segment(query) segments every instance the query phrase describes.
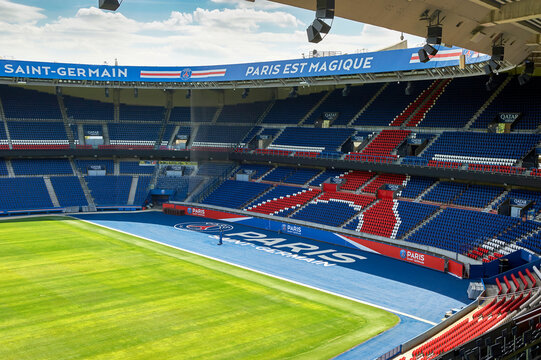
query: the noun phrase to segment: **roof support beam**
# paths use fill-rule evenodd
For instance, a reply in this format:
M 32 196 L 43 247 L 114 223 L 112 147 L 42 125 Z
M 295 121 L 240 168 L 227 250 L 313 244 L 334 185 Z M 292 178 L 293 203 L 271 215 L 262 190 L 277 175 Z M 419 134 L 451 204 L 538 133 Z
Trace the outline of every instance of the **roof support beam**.
M 470 2 L 477 4 L 489 9 L 494 10 L 498 10 L 500 6 L 500 4 L 493 0 L 470 0 Z
M 523 0 L 503 5 L 497 10 L 492 10 L 488 16 L 481 23 L 482 26 L 492 26 L 497 24 L 512 23 L 538 18 L 541 18 L 541 1 L 537 0 Z

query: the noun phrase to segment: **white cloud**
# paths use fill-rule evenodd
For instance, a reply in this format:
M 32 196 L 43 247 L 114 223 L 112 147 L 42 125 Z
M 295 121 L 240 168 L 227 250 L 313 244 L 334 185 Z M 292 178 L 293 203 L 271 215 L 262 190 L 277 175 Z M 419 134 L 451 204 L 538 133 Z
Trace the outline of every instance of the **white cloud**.
M 116 57 L 122 65 L 190 65 L 221 64 L 297 58 L 313 49 L 324 50 L 336 50 L 351 53 L 364 48 L 375 50 L 399 41 L 399 33 L 375 27 L 365 26 L 361 34 L 350 36 L 331 32 L 324 41 L 316 45 L 308 43 L 303 23 L 291 14 L 281 11 L 270 11 L 242 5 L 218 10 L 197 9 L 189 13 L 174 11 L 165 19 L 145 22 L 127 17 L 120 12 L 106 12 L 94 7 L 79 9 L 74 16 L 47 20 L 44 25 L 38 25 L 37 20 L 43 20 L 42 9 L 19 5 L 7 0 L 0 0 L 0 9 L 18 9 L 18 20 L 9 22 L 0 16 L 0 55 L 26 60 L 86 63 L 101 63 L 105 60 L 111 64 Z M 212 0 L 217 3 L 233 3 L 232 0 Z
M 45 15 L 41 14 L 42 9 L 36 7 L 19 4 L 13 2 L 9 0 L 0 0 L 0 12 L 2 21 L 9 23 L 28 23 L 33 24 L 39 20 L 44 19 Z

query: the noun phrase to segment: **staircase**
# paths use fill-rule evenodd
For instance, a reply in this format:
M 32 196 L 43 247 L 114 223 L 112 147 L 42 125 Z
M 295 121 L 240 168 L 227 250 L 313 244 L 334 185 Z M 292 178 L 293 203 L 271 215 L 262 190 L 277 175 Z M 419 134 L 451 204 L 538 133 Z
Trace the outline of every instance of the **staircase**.
M 102 123 L 103 140 L 105 145 L 109 145 L 110 143 L 110 139 L 109 134 L 108 127 L 106 123 L 104 123 L 103 125 Z
M 493 206 L 495 206 L 498 202 L 504 198 L 506 197 L 509 192 L 508 190 L 505 190 L 502 194 L 493 200 L 487 207 L 482 210 L 484 212 L 489 212 L 493 210 Z
M 49 176 L 43 176 L 43 179 L 49 195 L 51 200 L 54 207 L 60 207 L 60 203 L 59 202 L 53 186 L 52 184 Z
M 0 100 L 0 120 L 2 121 L 2 125 L 0 126 L 3 126 L 5 130 L 7 138 L 7 143 L 9 147 L 10 151 L 12 148 L 11 138 L 10 134 L 6 119 L 1 99 Z
M 5 162 L 8 173 L 8 177 L 12 178 L 16 176 L 15 175 L 11 161 L 12 160 L 5 159 Z
M 368 108 L 378 97 L 384 90 L 388 87 L 389 83 L 384 83 L 384 84 L 374 95 L 364 106 L 351 120 L 347 125 L 347 127 L 352 127 L 355 122 Z
M 133 205 L 134 203 L 136 193 L 138 184 L 139 176 L 133 176 L 131 185 L 128 198 L 127 205 Z
M 439 133 L 429 141 L 425 147 L 417 156 L 417 157 L 421 157 L 422 154 L 431 146 L 441 135 L 441 133 Z
M 436 181 L 435 183 L 419 194 L 414 200 L 414 202 L 420 202 L 421 198 L 430 192 L 435 187 L 436 187 L 438 183 L 439 185 L 439 181 Z
M 444 209 L 440 208 L 430 216 L 424 220 L 415 227 L 410 230 L 403 235 L 402 239 L 406 239 L 413 234 L 423 227 L 425 225 L 431 221 L 444 211 Z
M 302 126 L 307 119 L 321 106 L 330 95 L 333 91 L 334 90 L 330 90 L 319 100 L 317 104 L 312 107 L 308 112 L 300 121 L 297 125 L 298 126 Z
M 196 139 L 198 131 L 199 131 L 199 125 L 196 125 L 192 127 L 192 129 L 191 134 L 188 141 L 186 145 L 186 148 L 192 147 L 191 146 L 194 141 L 194 139 Z
M 271 110 L 274 105 L 276 102 L 276 100 L 271 101 L 265 110 L 260 116 L 256 122 L 255 125 L 257 126 L 261 124 Z
M 410 120 L 412 115 L 417 111 L 418 111 L 419 107 L 427 101 L 427 99 L 431 97 L 434 90 L 439 84 L 440 80 L 435 80 L 430 86 L 421 92 L 416 99 L 412 102 L 404 109 L 402 113 L 397 116 L 388 126 L 400 126 Z
M 118 176 L 120 175 L 120 171 L 119 160 L 117 159 L 116 158 L 113 162 L 114 168 L 113 175 Z
M 169 120 L 172 109 L 172 107 L 168 106 L 165 110 L 158 138 L 155 143 L 155 147 L 159 149 L 159 146 L 164 145 L 163 143 L 164 141 L 163 137 L 165 133 Z M 169 139 L 164 139 L 168 142 L 165 145 L 169 144 Z
M 473 124 L 486 109 L 488 107 L 511 80 L 513 76 L 508 76 L 492 94 L 476 113 L 473 116 L 465 126 L 465 129 L 470 129 Z
M 425 118 L 427 113 L 433 107 L 437 100 L 442 94 L 451 81 L 449 78 L 440 82 L 439 83 L 434 90 L 424 102 L 417 111 L 410 116 L 406 124 L 407 127 L 416 127 Z
M 95 203 L 87 184 L 78 168 L 76 166 L 73 159 L 71 157 L 69 160 L 72 169 L 78 178 L 82 189 L 88 204 L 88 211 L 96 211 L 96 207 Z
M 215 125 L 223 110 L 224 106 L 225 105 L 220 105 L 217 109 L 211 121 L 211 124 L 214 125 Z
M 74 147 L 75 143 L 73 134 L 72 129 L 71 129 L 69 120 L 63 100 L 63 98 L 61 95 L 57 94 L 57 99 L 59 107 L 61 112 L 64 125 L 68 140 L 71 147 Z

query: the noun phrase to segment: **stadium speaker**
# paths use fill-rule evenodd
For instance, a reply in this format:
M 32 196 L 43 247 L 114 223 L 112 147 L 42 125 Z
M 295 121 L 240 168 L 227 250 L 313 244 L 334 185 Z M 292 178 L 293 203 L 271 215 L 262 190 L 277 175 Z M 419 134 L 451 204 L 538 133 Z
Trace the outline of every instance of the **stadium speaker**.
M 352 87 L 348 84 L 346 84 L 342 91 L 342 95 L 343 97 L 347 97 L 348 96 L 350 92 L 350 87 Z
M 101 9 L 113 11 L 116 11 L 120 5 L 119 1 L 117 0 L 99 0 L 99 8 Z
M 427 43 L 429 44 L 433 44 L 437 45 L 441 44 L 442 36 L 442 28 L 439 24 L 434 26 L 428 26 L 427 39 Z
M 404 91 L 405 95 L 411 95 L 413 86 L 411 82 L 407 82 L 407 83 L 406 87 Z
M 321 19 L 332 19 L 334 18 L 335 6 L 335 0 L 317 0 L 316 11 L 316 18 Z
M 430 59 L 428 55 L 424 49 L 420 49 L 418 52 L 419 60 L 420 62 L 425 63 L 429 61 Z
M 242 99 L 244 99 L 248 97 L 250 89 L 249 88 L 245 88 L 243 94 L 241 95 Z
M 312 25 L 316 31 L 317 31 L 320 33 L 325 33 L 325 34 L 329 32 L 331 28 L 331 26 L 327 24 L 323 21 L 319 19 L 315 19 L 312 24 Z
M 308 41 L 312 43 L 319 43 L 322 39 L 321 34 L 315 29 L 314 25 L 310 25 L 306 30 L 307 31 Z
M 433 56 L 437 54 L 438 50 L 432 46 L 428 44 L 427 44 L 423 46 L 423 50 L 429 55 Z
M 504 59 L 504 46 L 493 46 L 492 49 L 492 53 L 491 60 L 496 61 L 503 61 Z

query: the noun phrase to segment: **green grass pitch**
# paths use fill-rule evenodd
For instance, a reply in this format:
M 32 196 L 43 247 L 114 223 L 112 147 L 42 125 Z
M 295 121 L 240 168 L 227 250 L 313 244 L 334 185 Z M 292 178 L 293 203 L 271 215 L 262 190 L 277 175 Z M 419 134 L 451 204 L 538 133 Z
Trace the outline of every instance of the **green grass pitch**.
M 19 221 L 0 221 L 0 359 L 285 359 L 328 359 L 394 326 L 399 318 L 388 312 L 154 243 L 70 218 L 49 217 Z

